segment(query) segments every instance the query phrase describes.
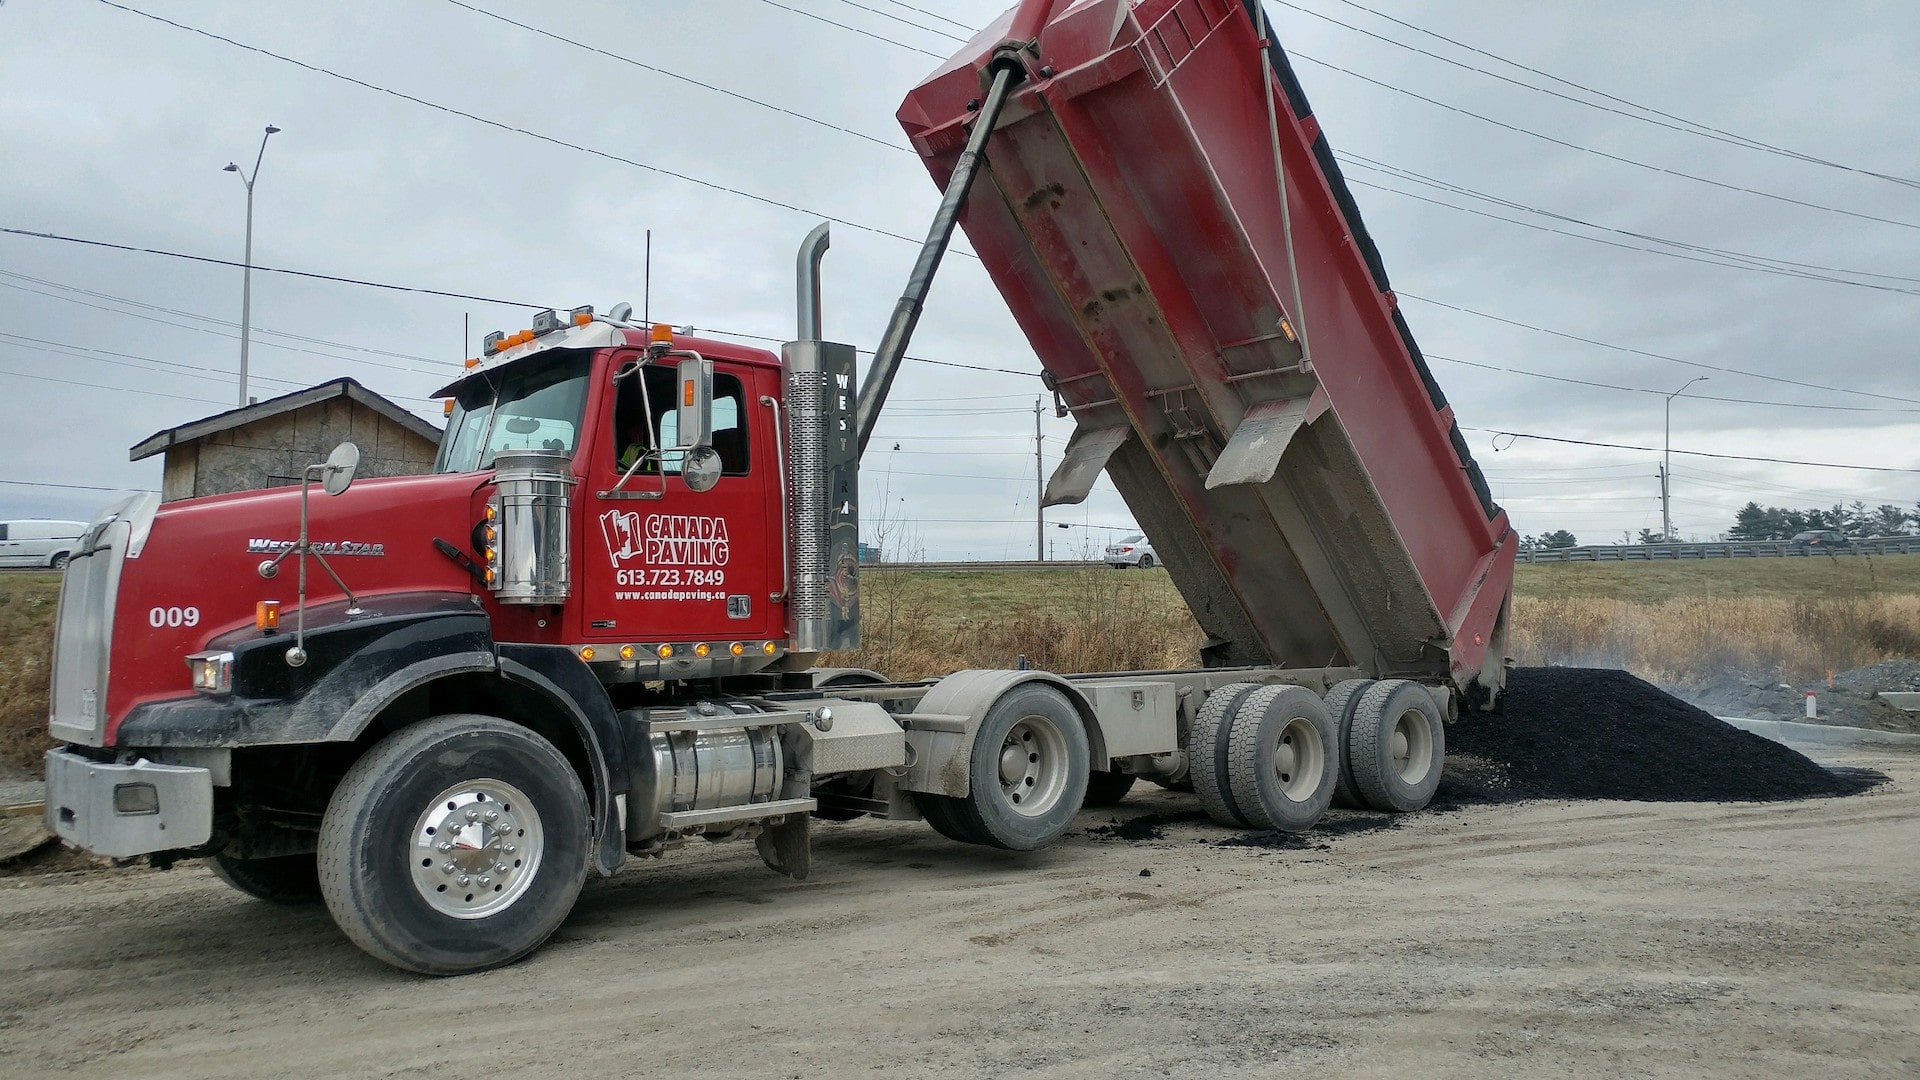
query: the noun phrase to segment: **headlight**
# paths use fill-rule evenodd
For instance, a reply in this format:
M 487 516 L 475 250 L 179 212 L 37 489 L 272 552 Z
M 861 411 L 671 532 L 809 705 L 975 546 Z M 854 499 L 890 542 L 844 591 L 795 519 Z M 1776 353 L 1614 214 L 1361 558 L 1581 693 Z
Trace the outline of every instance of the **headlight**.
M 232 687 L 232 673 L 233 653 L 226 651 L 217 651 L 192 654 L 185 658 L 190 670 L 194 689 L 203 692 L 220 694 L 229 693 Z

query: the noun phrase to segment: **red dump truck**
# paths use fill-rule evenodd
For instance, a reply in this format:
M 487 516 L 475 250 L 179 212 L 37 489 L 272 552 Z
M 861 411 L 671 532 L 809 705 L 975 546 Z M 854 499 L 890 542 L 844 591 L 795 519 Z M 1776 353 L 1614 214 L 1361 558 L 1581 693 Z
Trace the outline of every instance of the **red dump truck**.
M 1230 827 L 1307 830 L 1334 800 L 1396 812 L 1423 807 L 1440 779 L 1449 714 L 1499 697 L 1514 544 L 1393 301 L 1377 256 L 1289 67 L 1255 6 L 1215 0 L 1029 0 L 912 91 L 900 116 L 946 196 L 867 377 L 856 380 L 852 347 L 817 340 L 822 226 L 801 249 L 799 333 L 779 354 L 632 322 L 630 308 L 538 313 L 526 329 L 496 335 L 445 394 L 454 402 L 434 475 L 352 482 L 357 452 L 345 443 L 297 489 L 169 502 L 130 498 L 96 518 L 73 553 L 61 599 L 52 687 L 47 826 L 74 847 L 162 866 L 202 856 L 235 888 L 272 901 L 323 898 L 347 937 L 376 957 L 410 971 L 452 975 L 506 964 L 534 950 L 565 918 L 586 876 L 702 838 L 751 840 L 773 870 L 805 876 L 814 821 L 920 818 L 961 843 L 1030 850 L 1058 838 L 1084 804 L 1118 800 L 1139 777 L 1192 789 L 1211 817 Z M 963 225 L 1079 427 L 1049 492 L 1055 502 L 1081 498 L 1102 468 L 1114 478 L 1209 637 L 1197 669 L 1089 674 L 969 669 L 922 683 L 815 665 L 820 654 L 859 643 L 858 464 L 955 223 Z

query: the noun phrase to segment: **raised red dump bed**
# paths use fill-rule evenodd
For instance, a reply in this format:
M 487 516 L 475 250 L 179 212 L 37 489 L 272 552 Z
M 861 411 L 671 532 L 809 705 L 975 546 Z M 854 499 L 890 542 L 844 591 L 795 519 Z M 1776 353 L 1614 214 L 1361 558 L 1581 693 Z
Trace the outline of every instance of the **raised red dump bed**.
M 1208 665 L 1357 666 L 1377 676 L 1438 676 L 1499 692 L 1516 540 L 1459 433 L 1449 406 L 1399 313 L 1381 262 L 1282 49 L 1264 42 L 1257 7 L 1232 0 L 1087 0 L 1055 3 L 986 149 L 987 163 L 960 221 L 1079 427 L 1049 488 L 1048 503 L 1079 502 L 1104 466 L 1207 633 Z M 898 116 L 936 180 L 945 186 L 966 138 L 992 49 L 1010 36 L 1011 11 L 911 92 Z

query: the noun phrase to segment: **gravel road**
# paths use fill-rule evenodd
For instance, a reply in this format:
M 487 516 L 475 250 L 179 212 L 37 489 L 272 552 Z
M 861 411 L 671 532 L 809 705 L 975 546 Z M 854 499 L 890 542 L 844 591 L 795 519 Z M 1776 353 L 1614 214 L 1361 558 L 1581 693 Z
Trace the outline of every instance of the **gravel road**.
M 1827 760 L 1885 771 L 1893 781 L 1856 797 L 1767 804 L 1548 802 L 1421 813 L 1387 829 L 1350 816 L 1304 849 L 1220 845 L 1189 796 L 1140 791 L 1115 811 L 1085 813 L 1075 834 L 1046 852 L 1012 856 L 951 844 L 922 826 L 871 822 L 821 829 L 813 881 L 795 884 L 761 869 L 748 845 L 702 845 L 590 885 L 567 925 L 528 962 L 450 981 L 409 977 L 369 959 L 341 939 L 321 908 L 277 909 L 228 890 L 199 866 L 0 879 L 0 1074 L 231 1077 L 271 1075 L 447 1076 L 553 1074 L 730 1077 L 1225 1077 L 1293 1072 L 1348 1076 L 1916 1076 L 1920 1066 L 1920 754 L 1845 752 Z M 1109 822 L 1149 813 L 1173 819 L 1157 840 L 1116 840 Z

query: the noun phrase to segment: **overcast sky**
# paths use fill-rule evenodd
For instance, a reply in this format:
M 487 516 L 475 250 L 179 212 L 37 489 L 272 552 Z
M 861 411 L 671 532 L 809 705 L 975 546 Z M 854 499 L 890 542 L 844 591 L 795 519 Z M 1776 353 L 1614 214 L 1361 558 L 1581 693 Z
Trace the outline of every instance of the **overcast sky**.
M 1294 0 L 1268 9 L 1357 197 L 1408 316 L 1482 465 L 1522 533 L 1567 528 L 1589 543 L 1660 525 L 1655 453 L 1496 438 L 1494 430 L 1659 447 L 1664 396 L 1705 373 L 1672 407 L 1676 449 L 1903 468 L 1879 473 L 1675 456 L 1675 532 L 1700 539 L 1724 531 L 1747 499 L 1798 506 L 1920 501 L 1920 137 L 1920 6 L 1912 3 L 1585 3 Z M 892 118 L 904 93 L 1006 5 L 994 0 L 719 0 L 623 3 L 409 0 L 373 5 L 125 1 L 283 60 L 92 0 L 7 0 L 0 8 L 0 227 L 239 260 L 246 198 L 229 160 L 251 170 L 264 124 L 277 124 L 256 189 L 254 263 L 541 305 L 641 303 L 644 231 L 653 230 L 652 314 L 721 335 L 793 336 L 793 249 L 822 214 L 839 219 L 826 265 L 826 336 L 872 347 L 911 264 L 920 237 L 939 197 Z M 115 487 L 158 488 L 159 458 L 129 464 L 126 449 L 150 434 L 235 404 L 241 272 L 225 267 L 0 233 L 0 517 L 91 517 Z M 866 516 L 909 522 L 897 544 L 929 558 L 1028 558 L 1033 554 L 1035 377 L 909 362 L 865 464 Z M 254 272 L 251 392 L 264 398 L 345 374 L 438 421 L 439 403 L 424 398 L 459 368 L 464 314 L 480 334 L 525 325 L 526 308 Z M 957 256 L 942 269 L 912 353 L 932 360 L 1035 373 L 1038 363 L 977 262 Z M 1104 480 L 1086 504 L 1049 515 L 1062 558 L 1133 521 Z M 1409 50 L 1403 44 L 1615 110 L 1567 101 Z M 1690 133 L 1704 127 L 1832 163 L 1828 166 Z M 1052 470 L 1072 425 L 1044 416 L 1046 469 Z M 1414 195 L 1624 246 L 1611 246 L 1424 202 Z M 1637 388 L 1649 393 L 1556 382 L 1460 362 Z M 594 46 L 605 56 L 499 21 L 481 9 Z M 411 102 L 301 65 L 422 99 Z

